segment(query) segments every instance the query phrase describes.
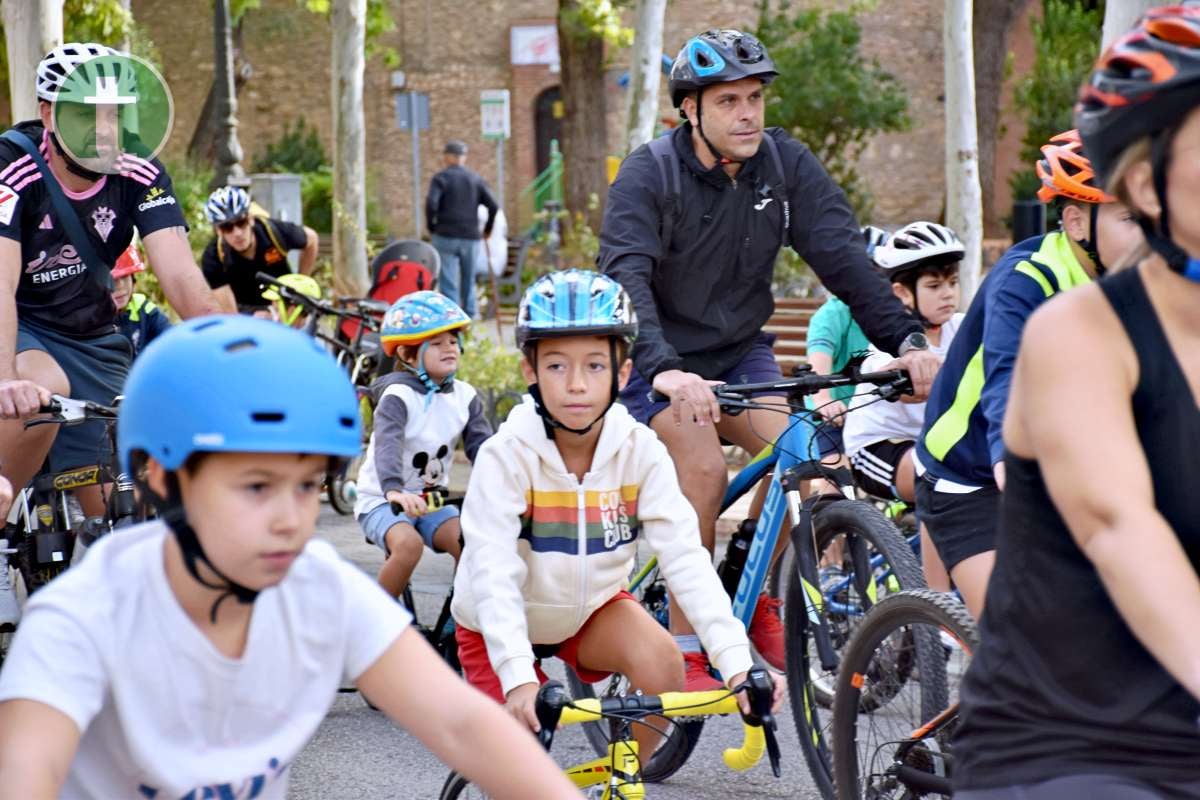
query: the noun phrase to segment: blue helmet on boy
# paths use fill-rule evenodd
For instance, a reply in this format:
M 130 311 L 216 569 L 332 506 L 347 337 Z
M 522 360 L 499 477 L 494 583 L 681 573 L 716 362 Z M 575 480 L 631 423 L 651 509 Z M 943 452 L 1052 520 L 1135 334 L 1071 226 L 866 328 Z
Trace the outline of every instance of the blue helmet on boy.
M 123 468 L 130 473 L 130 454 L 141 449 L 171 471 L 179 468 L 194 452 L 239 452 L 306 453 L 350 457 L 360 452 L 362 439 L 355 392 L 343 369 L 309 336 L 273 322 L 242 316 L 207 316 L 175 326 L 145 349 L 129 372 L 119 416 L 118 442 Z
M 528 343 L 541 339 L 565 336 L 614 336 L 631 346 L 638 332 L 638 323 L 631 299 L 621 285 L 608 276 L 588 270 L 570 269 L 540 276 L 525 292 L 519 306 L 516 323 L 516 343 L 523 350 Z
M 209 560 L 187 517 L 176 472 L 194 452 L 293 453 L 351 457 L 360 453 L 362 442 L 356 395 L 347 375 L 313 339 L 298 331 L 273 322 L 241 316 L 207 316 L 179 324 L 155 340 L 144 350 L 129 373 L 118 419 L 118 447 L 123 470 L 137 477 L 140 464 L 132 463 L 135 452 L 151 456 L 167 470 L 165 498 L 136 477 L 143 496 L 149 498 L 178 541 L 189 573 L 201 584 L 224 592 L 212 607 L 213 618 L 222 599 L 231 596 L 244 603 L 252 603 L 259 593 L 228 578 Z M 199 572 L 196 561 L 203 561 L 217 578 L 216 583 Z
M 424 366 L 424 355 L 429 340 L 440 333 L 457 331 L 460 350 L 462 349 L 462 332 L 472 321 L 459 306 L 439 292 L 426 290 L 415 292 L 402 296 L 394 302 L 385 314 L 380 336 L 382 348 L 391 357 L 399 346 L 420 344 L 414 365 L 404 365 L 416 374 L 428 391 L 427 400 L 432 398 L 432 394 L 453 384 L 454 372 L 445 377 L 439 385 L 430 378 Z

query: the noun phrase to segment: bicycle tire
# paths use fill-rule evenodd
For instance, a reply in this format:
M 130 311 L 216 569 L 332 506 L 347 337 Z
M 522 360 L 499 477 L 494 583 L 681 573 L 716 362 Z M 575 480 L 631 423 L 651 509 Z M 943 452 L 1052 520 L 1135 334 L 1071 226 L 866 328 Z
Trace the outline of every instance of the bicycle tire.
M 825 674 L 816 658 L 808 631 L 807 612 L 802 584 L 794 570 L 789 577 L 784 605 L 787 671 L 790 700 L 803 756 L 818 791 L 828 800 L 834 797 L 833 766 L 826 735 L 828 711 L 834 695 L 834 676 Z M 882 556 L 881 568 L 889 569 L 893 579 L 886 588 L 896 590 L 924 588 L 925 584 L 920 567 L 909 546 L 890 521 L 871 505 L 857 500 L 836 500 L 816 507 L 813 517 L 813 531 L 818 554 L 825 552 L 837 537 L 859 536 L 872 551 Z M 854 616 L 829 616 L 827 620 L 834 638 L 835 650 L 844 647 L 854 626 Z M 859 598 L 859 603 L 870 604 L 866 598 Z M 843 559 L 850 550 L 843 548 Z
M 669 725 L 663 741 L 649 760 L 642 765 L 642 782 L 655 783 L 665 781 L 677 772 L 689 759 L 697 744 L 704 725 L 704 719 L 685 719 Z M 609 736 L 606 720 L 592 723 L 585 723 L 581 726 L 590 744 L 598 756 L 608 752 Z M 593 698 L 597 696 L 594 685 L 583 682 L 570 667 L 566 665 L 565 672 L 567 684 L 573 698 Z M 608 679 L 612 688 L 607 694 L 624 694 L 626 685 L 623 676 L 615 675 Z
M 858 747 L 860 719 L 880 709 L 864 709 L 861 699 L 868 683 L 886 679 L 876 663 L 881 645 L 902 640 L 913 646 L 919 677 L 905 676 L 905 682 L 919 683 L 919 719 L 898 719 L 896 730 L 913 731 L 948 707 L 952 699 L 948 681 L 948 663 L 952 657 L 951 646 L 942 640 L 941 632 L 949 633 L 968 659 L 978 645 L 979 637 L 975 622 L 964 606 L 950 595 L 930 590 L 915 590 L 891 595 L 877 604 L 859 626 L 844 652 L 838 677 L 831 732 L 834 773 L 838 800 L 857 800 L 864 797 L 887 799 L 886 788 L 895 788 L 898 797 L 943 796 L 911 793 L 905 785 L 874 784 L 864 787 Z M 933 753 L 946 751 L 953 723 L 936 731 L 931 743 L 937 747 L 915 746 L 904 759 L 905 765 L 931 770 L 936 766 Z M 884 660 L 890 663 L 894 658 L 889 652 Z M 889 708 L 888 713 L 895 717 L 895 709 Z M 966 667 L 959 663 L 960 673 Z M 867 724 L 874 728 L 872 718 Z
M 330 506 L 341 515 L 347 516 L 353 513 L 356 496 L 357 476 L 364 457 L 361 452 L 345 464 L 342 469 L 328 477 L 326 486 L 327 496 Z

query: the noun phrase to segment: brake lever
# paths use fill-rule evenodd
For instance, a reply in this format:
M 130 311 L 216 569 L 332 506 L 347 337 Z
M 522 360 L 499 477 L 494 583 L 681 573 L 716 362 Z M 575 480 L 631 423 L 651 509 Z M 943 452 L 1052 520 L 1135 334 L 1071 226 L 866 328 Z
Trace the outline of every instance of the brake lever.
M 735 691 L 747 690 L 752 711 L 749 715 L 743 714 L 744 721 L 749 725 L 762 727 L 770 764 L 776 778 L 781 777 L 781 758 L 779 745 L 775 735 L 776 731 L 776 722 L 772 709 L 774 690 L 773 681 L 764 668 L 754 667 L 747 674 L 746 680 L 741 686 L 736 687 Z

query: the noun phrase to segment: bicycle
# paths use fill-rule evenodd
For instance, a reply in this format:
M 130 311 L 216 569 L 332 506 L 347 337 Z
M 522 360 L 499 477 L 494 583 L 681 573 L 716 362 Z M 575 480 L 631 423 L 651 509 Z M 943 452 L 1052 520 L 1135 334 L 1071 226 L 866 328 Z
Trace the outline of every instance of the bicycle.
M 390 360 L 383 353 L 378 337 L 382 314 L 388 307 L 379 301 L 361 298 L 338 298 L 344 308 L 312 298 L 274 277 L 259 271 L 255 277 L 263 284 L 270 286 L 281 300 L 293 307 L 281 310 L 281 317 L 294 321 L 297 317 L 296 310 L 301 309 L 307 313 L 302 331 L 325 345 L 347 372 L 356 389 L 363 420 L 364 448 L 370 437 L 371 405 L 369 391 L 371 383 L 390 368 Z M 353 514 L 356 478 L 363 457 L 361 453 L 348 461 L 327 480 L 326 493 L 331 507 L 341 515 Z M 321 320 L 329 317 L 337 318 L 338 322 L 332 336 L 321 329 Z M 347 337 L 343 322 L 352 322 L 354 333 Z
M 723 715 L 739 712 L 736 697 L 728 690 L 667 693 L 655 696 L 637 694 L 618 698 L 571 699 L 560 683 L 550 682 L 540 688 L 536 702 L 536 714 L 542 729 L 537 736 L 548 751 L 558 726 L 608 719 L 613 723 L 614 734 L 603 755 L 593 760 L 566 768 L 565 773 L 578 788 L 605 787 L 597 796 L 603 800 L 640 800 L 646 796 L 637 744 L 631 735 L 632 726 L 650 716 L 664 716 L 668 718 Z M 744 771 L 758 763 L 765 750 L 775 777 L 780 777 L 780 756 L 775 734 L 775 720 L 772 713 L 772 682 L 764 669 L 756 668 L 751 670 L 743 687 L 749 692 L 751 714 L 743 715 L 744 739 L 741 747 L 727 749 L 723 755 L 724 763 L 733 770 Z M 441 800 L 483 797 L 464 776 L 451 772 L 440 794 Z
M 824 466 L 810 451 L 815 427 L 812 414 L 803 407 L 804 396 L 842 385 L 874 384 L 880 399 L 892 399 L 911 389 L 904 371 L 862 373 L 852 366 L 844 373 L 813 375 L 808 368 L 798 369 L 792 377 L 768 383 L 714 386 L 713 391 L 726 414 L 751 409 L 780 411 L 778 406 L 753 402 L 749 397 L 765 393 L 787 392 L 790 426 L 732 479 L 721 506 L 722 513 L 772 471 L 765 503 L 758 520 L 745 520 L 727 547 L 720 571 L 724 585 L 731 590 L 734 613 L 748 628 L 768 573 L 784 514 L 789 517 L 793 562 L 785 587 L 784 620 L 787 639 L 787 676 L 791 703 L 805 760 L 820 792 L 829 799 L 834 795 L 832 769 L 817 684 L 832 698 L 839 652 L 856 624 L 883 593 L 925 586 L 920 569 L 909 545 L 876 507 L 854 499 L 854 485 L 848 469 Z M 673 728 L 646 766 L 647 780 L 664 780 L 687 761 L 703 726 L 703 719 Z M 634 575 L 628 590 L 642 593 L 642 603 L 665 618 L 666 594 L 653 559 Z M 569 670 L 567 678 L 575 696 L 621 696 L 628 684 L 616 675 L 596 687 L 583 683 Z M 838 551 L 845 576 L 822 587 L 818 571 L 822 555 Z M 842 494 L 801 499 L 800 484 L 821 476 L 840 488 Z M 584 727 L 592 746 L 600 752 L 605 732 L 598 725 Z M 830 549 L 840 538 L 843 547 Z
M 838 800 L 950 797 L 954 762 L 950 744 L 958 719 L 957 686 L 980 639 L 973 619 L 962 604 L 945 593 L 922 590 L 901 592 L 884 599 L 869 612 L 844 651 L 835 694 L 832 735 L 833 763 Z

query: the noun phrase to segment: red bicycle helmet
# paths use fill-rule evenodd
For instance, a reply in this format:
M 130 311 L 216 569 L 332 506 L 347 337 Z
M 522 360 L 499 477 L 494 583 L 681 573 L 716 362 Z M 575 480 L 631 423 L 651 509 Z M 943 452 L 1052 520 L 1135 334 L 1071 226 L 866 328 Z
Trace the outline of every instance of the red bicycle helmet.
M 138 251 L 136 245 L 131 244 L 118 258 L 111 272 L 112 278 L 117 279 L 143 271 L 145 268 Z

